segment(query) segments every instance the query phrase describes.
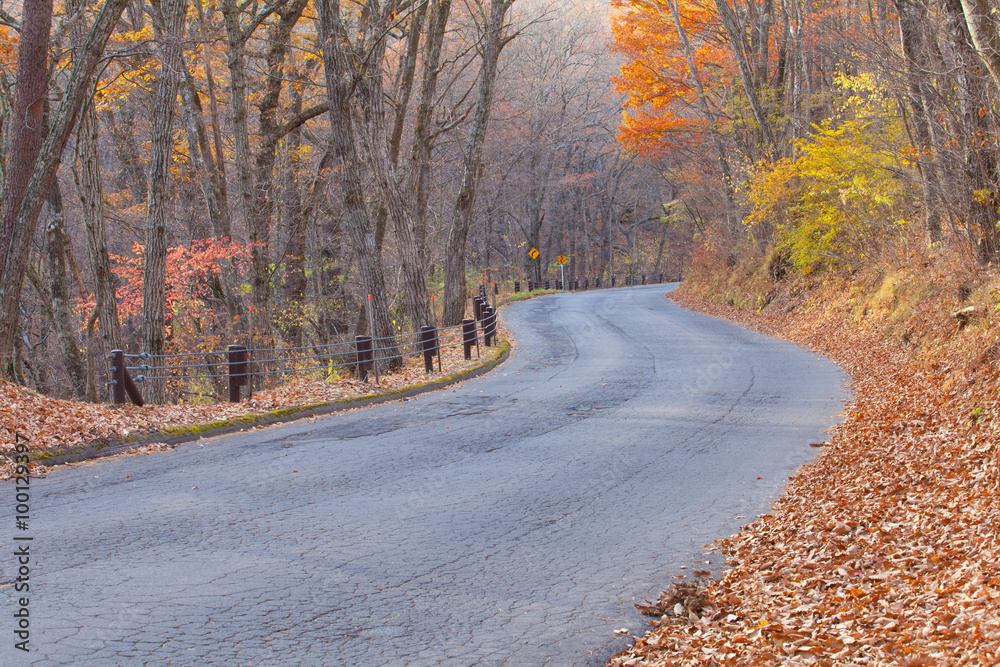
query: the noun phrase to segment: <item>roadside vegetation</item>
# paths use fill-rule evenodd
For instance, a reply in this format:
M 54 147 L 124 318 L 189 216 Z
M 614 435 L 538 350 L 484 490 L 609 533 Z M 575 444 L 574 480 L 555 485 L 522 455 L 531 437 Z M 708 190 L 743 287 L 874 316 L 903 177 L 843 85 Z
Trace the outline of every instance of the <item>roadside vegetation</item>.
M 628 60 L 616 82 L 629 99 L 618 137 L 624 145 L 659 166 L 678 194 L 671 207 L 691 230 L 685 282 L 670 298 L 685 306 L 809 346 L 841 364 L 851 377 L 855 398 L 827 442 L 815 444 L 818 457 L 795 475 L 773 510 L 718 546 L 726 551 L 731 567 L 719 578 L 682 579 L 645 607 L 655 627 L 610 662 L 614 665 L 1000 665 L 1000 419 L 1000 280 L 996 268 L 1000 255 L 1000 148 L 997 141 L 1000 64 L 991 46 L 1000 25 L 988 6 L 946 0 L 843 3 L 615 0 L 615 48 Z

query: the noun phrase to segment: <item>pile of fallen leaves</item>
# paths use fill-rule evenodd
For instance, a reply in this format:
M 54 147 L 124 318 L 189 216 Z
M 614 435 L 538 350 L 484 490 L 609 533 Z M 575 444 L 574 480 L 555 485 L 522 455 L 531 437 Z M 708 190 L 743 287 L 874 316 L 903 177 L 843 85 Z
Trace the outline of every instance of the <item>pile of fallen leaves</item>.
M 721 544 L 730 567 L 720 579 L 698 589 L 698 613 L 669 597 L 651 613 L 663 612 L 652 629 L 609 663 L 614 666 L 665 665 L 1000 665 L 1000 467 L 998 463 L 998 349 L 992 309 L 979 307 L 974 327 L 948 314 L 956 305 L 948 293 L 929 294 L 901 322 L 867 307 L 861 312 L 842 285 L 814 288 L 810 294 L 781 293 L 759 312 L 704 301 L 683 288 L 670 296 L 679 304 L 811 347 L 839 363 L 851 376 L 855 395 L 844 419 L 815 459 L 797 472 L 773 510 Z
M 161 431 L 166 428 L 209 423 L 246 415 L 265 413 L 274 409 L 323 403 L 390 393 L 428 382 L 432 382 L 474 367 L 494 357 L 498 348 L 482 348 L 480 357 L 474 350 L 472 360 L 465 361 L 462 347 L 441 348 L 440 372 L 435 358 L 435 372 L 425 373 L 422 356 L 405 357 L 403 369 L 369 382 L 347 379 L 324 380 L 316 379 L 300 379 L 274 389 L 255 392 L 252 397 L 237 403 L 224 402 L 146 405 L 142 407 L 131 405 L 92 404 L 51 398 L 11 383 L 0 380 L 0 434 L 4 435 L 0 447 L 0 480 L 9 478 L 14 468 L 11 459 L 15 434 L 26 436 L 31 450 L 63 450 L 78 445 L 104 439 L 114 440 Z M 32 471 L 41 470 L 36 462 L 32 462 Z M 141 452 L 151 451 L 148 445 Z M 507 331 L 501 326 L 501 336 Z

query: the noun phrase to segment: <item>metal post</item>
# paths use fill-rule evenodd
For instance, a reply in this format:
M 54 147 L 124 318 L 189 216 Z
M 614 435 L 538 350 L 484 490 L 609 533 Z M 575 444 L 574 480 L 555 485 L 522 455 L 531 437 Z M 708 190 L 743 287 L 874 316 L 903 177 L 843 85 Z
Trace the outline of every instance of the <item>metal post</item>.
M 436 328 L 429 326 L 423 326 L 421 329 L 421 339 L 425 368 L 425 372 L 429 373 L 433 372 L 433 356 L 435 348 Z
M 367 299 L 371 338 L 370 356 L 371 362 L 370 368 L 374 371 L 376 385 L 380 383 L 379 372 L 377 361 L 377 346 L 378 332 L 376 331 L 372 295 L 369 294 Z
M 469 319 L 463 319 L 462 322 L 464 357 L 467 360 L 471 359 L 471 349 L 474 344 L 477 344 L 477 339 L 476 324 L 475 320 Z

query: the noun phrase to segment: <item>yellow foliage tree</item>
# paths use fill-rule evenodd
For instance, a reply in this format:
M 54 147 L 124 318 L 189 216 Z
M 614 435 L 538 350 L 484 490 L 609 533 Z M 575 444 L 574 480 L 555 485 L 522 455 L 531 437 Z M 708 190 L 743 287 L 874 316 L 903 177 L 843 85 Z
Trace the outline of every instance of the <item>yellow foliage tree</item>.
M 837 77 L 839 113 L 821 123 L 809 137 L 795 142 L 795 157 L 758 164 L 744 190 L 744 202 L 752 207 L 745 224 L 773 233 L 778 247 L 786 251 L 797 270 L 804 273 L 835 264 L 851 264 L 863 259 L 883 245 L 886 238 L 899 237 L 905 232 L 919 197 L 917 176 L 912 160 L 913 152 L 894 99 L 871 75 Z

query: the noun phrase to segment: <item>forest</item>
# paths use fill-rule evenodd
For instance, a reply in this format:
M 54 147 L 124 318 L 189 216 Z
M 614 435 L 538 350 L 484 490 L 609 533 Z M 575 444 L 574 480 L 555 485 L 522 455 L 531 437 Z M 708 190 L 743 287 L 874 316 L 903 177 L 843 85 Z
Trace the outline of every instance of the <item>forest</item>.
M 1000 251 L 995 97 L 1000 79 L 1000 33 L 988 2 L 968 0 L 849 2 L 614 0 L 609 5 L 585 1 L 317 0 L 117 0 L 44 2 L 0 4 L 0 111 L 4 140 L 0 305 L 0 354 L 5 378 L 55 396 L 102 400 L 105 360 L 112 349 L 154 355 L 207 353 L 237 342 L 259 348 L 309 349 L 369 332 L 386 339 L 431 324 L 457 325 L 477 284 L 559 278 L 558 256 L 567 256 L 567 277 L 596 280 L 650 273 L 675 278 L 703 266 L 763 265 L 772 276 L 846 270 L 947 254 L 972 267 L 990 266 Z
M 682 225 L 664 224 L 665 183 L 655 164 L 622 151 L 616 137 L 621 97 L 614 89 L 607 6 L 586 2 L 403 0 L 356 2 L 316 1 L 107 0 L 0 4 L 0 114 L 4 134 L 1 353 L 5 377 L 52 396 L 105 401 L 106 358 L 113 349 L 153 355 L 207 353 L 237 342 L 257 348 L 309 349 L 369 332 L 387 339 L 434 322 L 455 325 L 465 316 L 469 294 L 481 282 L 558 279 L 557 256 L 566 255 L 566 278 L 680 272 Z M 176 400 L 161 390 L 156 400 Z
M 721 257 L 731 267 L 748 255 L 764 256 L 773 276 L 793 269 L 799 276 L 825 270 L 853 270 L 866 265 L 904 263 L 936 253 L 960 257 L 966 265 L 983 267 L 996 262 L 1000 249 L 998 236 L 996 98 L 1000 81 L 1000 48 L 996 12 L 986 0 L 906 0 L 790 2 L 760 1 L 614 0 L 613 48 L 627 60 L 614 81 L 628 99 L 618 137 L 626 151 L 657 162 L 699 240 L 692 261 L 695 265 L 705 256 Z

